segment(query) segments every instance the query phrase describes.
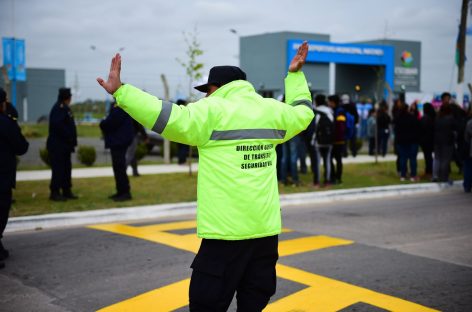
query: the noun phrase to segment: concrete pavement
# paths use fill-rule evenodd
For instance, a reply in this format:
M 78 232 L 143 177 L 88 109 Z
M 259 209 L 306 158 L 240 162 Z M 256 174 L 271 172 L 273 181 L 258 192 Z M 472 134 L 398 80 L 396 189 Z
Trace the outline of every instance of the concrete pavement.
M 279 260 L 277 270 L 277 291 L 265 311 L 405 311 L 426 312 L 449 311 L 472 311 L 472 245 L 472 215 L 470 195 L 455 189 L 449 189 L 444 192 L 353 201 L 339 201 L 286 207 L 283 211 L 284 230 L 279 239 Z M 188 285 L 191 272 L 189 268 L 200 241 L 195 237 L 194 216 L 182 216 L 122 224 L 100 224 L 95 226 L 6 234 L 4 242 L 11 252 L 11 258 L 7 260 L 5 269 L 0 272 L 0 311 L 97 311 L 106 312 L 129 311 L 188 311 Z M 234 301 L 229 310 L 236 311 Z

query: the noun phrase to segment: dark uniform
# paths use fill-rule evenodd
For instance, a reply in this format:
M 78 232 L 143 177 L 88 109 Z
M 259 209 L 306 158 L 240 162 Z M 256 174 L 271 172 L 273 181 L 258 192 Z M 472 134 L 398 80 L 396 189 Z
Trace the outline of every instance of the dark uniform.
M 72 167 L 71 160 L 71 155 L 77 145 L 77 135 L 75 122 L 69 106 L 63 102 L 71 97 L 70 89 L 62 88 L 59 91 L 58 101 L 54 105 L 51 110 L 49 118 L 49 135 L 47 141 L 47 147 L 49 155 L 52 173 L 50 188 L 51 194 L 50 198 L 53 200 L 64 200 L 68 198 L 76 198 L 71 191 L 72 184 L 71 179 L 71 171 Z M 60 193 L 61 188 L 63 193 Z
M 100 122 L 100 127 L 103 132 L 105 140 L 105 148 L 110 148 L 112 159 L 112 165 L 114 173 L 117 193 L 109 197 L 117 201 L 127 200 L 131 199 L 129 180 L 126 171 L 127 166 L 126 161 L 126 152 L 134 137 L 134 129 L 131 117 L 119 107 L 113 104 L 107 117 Z
M 12 201 L 12 189 L 15 188 L 17 163 L 16 156 L 25 154 L 29 145 L 21 132 L 21 130 L 15 119 L 8 116 L 4 113 L 0 113 L 0 267 L 4 259 L 8 257 L 8 251 L 4 249 L 1 239 L 4 231 L 7 224 Z M 4 91 L 0 89 L 0 96 L 3 100 L 0 98 L 0 105 L 3 105 L 4 100 Z

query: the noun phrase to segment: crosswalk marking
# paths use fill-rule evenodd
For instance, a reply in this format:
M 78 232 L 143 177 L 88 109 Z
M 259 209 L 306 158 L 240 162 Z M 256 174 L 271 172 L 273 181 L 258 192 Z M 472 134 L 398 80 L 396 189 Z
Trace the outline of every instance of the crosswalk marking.
M 438 311 L 405 300 L 318 275 L 278 263 L 277 268 L 277 276 L 281 278 L 308 286 L 271 304 L 263 311 L 269 312 L 302 311 L 315 311 L 327 312 L 337 311 L 359 302 L 367 303 L 391 311 L 414 312 L 429 312 Z M 89 226 L 89 228 L 110 232 L 137 238 L 169 246 L 194 253 L 197 253 L 201 241 L 194 233 L 188 234 L 174 234 L 167 231 L 188 230 L 196 228 L 196 221 L 183 221 L 142 226 L 134 226 L 122 224 L 104 224 Z M 148 292 L 101 309 L 99 312 L 120 312 L 131 311 L 135 312 L 158 311 L 172 311 L 188 305 L 188 298 L 189 278 Z M 321 235 L 318 235 L 279 241 L 279 256 L 281 257 L 314 251 L 322 249 L 353 244 L 353 241 Z M 292 232 L 289 228 L 282 232 Z

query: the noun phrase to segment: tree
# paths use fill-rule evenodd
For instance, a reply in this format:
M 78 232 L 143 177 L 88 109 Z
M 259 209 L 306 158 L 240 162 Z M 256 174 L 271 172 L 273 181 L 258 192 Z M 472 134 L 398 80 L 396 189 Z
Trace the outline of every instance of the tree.
M 202 72 L 204 64 L 197 61 L 197 58 L 204 53 L 200 47 L 200 43 L 198 39 L 198 31 L 195 25 L 193 32 L 183 32 L 184 40 L 186 44 L 187 48 L 186 52 L 187 59 L 185 62 L 177 58 L 177 62 L 185 69 L 187 77 L 189 78 L 189 101 L 193 100 L 195 96 L 193 92 L 193 83 L 198 80 L 202 78 Z
M 186 62 L 183 61 L 177 58 L 177 62 L 184 68 L 189 79 L 189 95 L 188 102 L 192 102 L 195 98 L 193 90 L 193 86 L 194 82 L 202 78 L 202 72 L 204 64 L 197 61 L 197 58 L 203 54 L 203 51 L 200 47 L 200 43 L 198 39 L 198 31 L 196 25 L 192 32 L 183 32 L 184 40 L 186 44 L 187 48 L 186 53 L 187 58 Z M 188 159 L 189 171 L 189 175 L 192 175 L 192 148 L 190 145 Z

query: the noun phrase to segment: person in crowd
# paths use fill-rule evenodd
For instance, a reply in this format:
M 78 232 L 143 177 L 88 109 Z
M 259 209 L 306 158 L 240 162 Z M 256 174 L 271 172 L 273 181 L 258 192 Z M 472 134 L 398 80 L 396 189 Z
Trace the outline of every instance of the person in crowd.
M 318 172 L 321 172 L 320 167 L 320 161 L 323 160 L 324 174 L 323 186 L 327 187 L 331 184 L 332 176 L 331 171 L 332 153 L 334 138 L 334 113 L 332 108 L 328 106 L 325 101 L 320 101 L 314 109 L 315 115 L 315 123 L 316 125 L 312 140 L 317 156 L 318 164 L 317 162 Z M 314 182 L 314 186 L 319 187 L 320 180 Z
M 393 119 L 392 123 L 394 124 L 394 121 L 398 119 L 399 115 L 403 110 L 406 103 L 400 98 L 396 99 L 395 98 L 394 104 L 392 108 L 392 115 Z M 397 136 L 395 132 L 394 135 L 394 143 L 393 141 L 394 147 L 394 151 L 397 157 L 396 158 L 396 168 L 397 174 L 400 178 L 401 176 L 400 161 L 400 157 L 398 143 Z
M 408 110 L 409 110 L 409 113 L 413 115 L 417 120 L 421 120 L 421 114 L 418 109 L 418 103 L 419 102 L 415 101 L 411 103 Z
M 50 185 L 50 200 L 55 201 L 64 201 L 70 199 L 77 199 L 77 196 L 72 193 L 72 181 L 71 177 L 72 169 L 71 154 L 74 152 L 77 145 L 77 133 L 74 118 L 71 110 L 69 106 L 71 102 L 72 96 L 70 88 L 60 88 L 59 91 L 57 101 L 52 108 L 49 117 L 49 131 L 47 141 L 47 146 L 50 162 L 52 175 Z
M 143 126 L 134 120 L 132 120 L 133 123 L 134 135 L 133 139 L 126 152 L 126 167 L 131 166 L 132 170 L 133 177 L 139 177 L 140 175 L 138 171 L 138 161 L 136 157 L 136 152 L 139 142 L 142 141 L 147 142 L 148 138 L 145 130 Z
M 388 106 L 386 101 L 380 102 L 378 110 L 376 114 L 377 128 L 378 134 L 377 132 L 378 146 L 378 154 L 385 158 L 388 151 L 388 143 L 390 136 L 390 130 L 391 118 L 388 112 Z
M 24 137 L 18 124 L 16 118 L 9 114 L 6 101 L 6 92 L 0 87 L 0 269 L 5 267 L 4 261 L 9 257 L 10 253 L 4 246 L 2 242 L 3 233 L 7 225 L 12 202 L 12 189 L 15 188 L 17 161 L 16 156 L 25 154 L 28 150 L 29 144 Z
M 441 105 L 438 116 L 435 120 L 434 133 L 434 161 L 435 171 L 433 181 L 452 183 L 449 179 L 450 169 L 450 164 L 453 158 L 455 137 L 457 132 L 452 110 L 451 104 L 445 103 Z
M 340 103 L 338 95 L 332 95 L 328 97 L 328 106 L 333 110 L 334 114 L 334 139 L 332 151 L 331 182 L 335 184 L 342 184 L 343 164 L 342 160 L 345 148 L 346 142 L 346 113 L 343 107 L 340 107 Z M 337 163 L 334 166 L 334 160 Z
M 451 102 L 450 105 L 452 110 L 452 114 L 455 122 L 456 131 L 456 135 L 454 144 L 454 148 L 453 159 L 458 169 L 459 173 L 462 173 L 463 165 L 464 145 L 465 139 L 464 141 L 464 136 L 467 120 L 467 115 L 466 111 L 455 102 Z
M 281 172 L 281 182 L 285 185 L 291 185 L 295 187 L 299 186 L 300 182 L 298 172 L 298 148 L 300 140 L 300 136 L 298 134 L 288 141 L 282 144 L 282 149 Z M 291 183 L 288 176 L 290 173 Z
M 120 77 L 121 58 L 118 53 L 112 60 L 108 81 L 98 78 L 98 82 L 108 93 L 113 94 L 120 106 L 137 120 L 170 140 L 198 146 L 199 152 L 197 235 L 202 239 L 200 248 L 191 266 L 193 270 L 189 290 L 189 311 L 226 311 L 236 294 L 238 311 L 263 311 L 276 289 L 276 265 L 278 258 L 278 236 L 281 232 L 281 215 L 275 165 L 275 147 L 306 129 L 314 116 L 311 97 L 307 82 L 301 69 L 308 55 L 308 44 L 305 40 L 300 46 L 288 68 L 289 72 L 285 81 L 286 104 L 273 99 L 261 97 L 246 79 L 246 75 L 240 68 L 233 66 L 215 66 L 210 71 L 207 83 L 196 87 L 200 91 L 206 93 L 206 97 L 185 107 L 163 101 L 130 85 L 122 85 Z
M 112 160 L 112 166 L 114 174 L 116 187 L 116 193 L 108 197 L 115 201 L 122 201 L 131 200 L 132 198 L 130 190 L 130 185 L 126 170 L 126 153 L 129 146 L 135 136 L 135 131 L 131 117 L 122 109 L 116 105 L 117 104 L 112 102 L 109 113 L 105 119 L 100 122 L 100 127 L 104 135 L 105 143 L 105 147 L 110 149 Z
M 354 122 L 353 133 L 349 139 L 346 143 L 346 147 L 345 156 L 349 155 L 347 154 L 348 147 L 353 157 L 357 157 L 357 126 L 359 123 L 360 118 L 356 105 L 356 103 L 351 102 L 350 98 L 348 94 L 341 95 L 342 107 L 344 110 L 344 114 L 347 118 L 346 113 L 348 113 L 354 117 Z
M 409 111 L 408 107 L 405 103 L 400 109 L 394 121 L 394 128 L 397 144 L 400 163 L 400 181 L 406 181 L 407 177 L 408 162 L 410 166 L 410 179 L 413 183 L 418 180 L 417 175 L 417 158 L 419 138 L 419 133 L 420 127 L 419 120 Z
M 431 180 L 433 173 L 433 161 L 434 139 L 434 132 L 436 113 L 432 104 L 430 103 L 425 103 L 423 106 L 423 115 L 420 121 L 420 142 L 422 150 L 424 155 L 425 165 L 424 177 Z
M 369 155 L 373 155 L 375 154 L 376 140 L 376 123 L 377 118 L 375 109 L 371 108 L 368 113 L 366 134 L 368 139 L 368 153 Z
M 463 150 L 464 152 L 463 159 L 464 157 L 463 175 L 464 176 L 463 181 L 463 188 L 466 193 L 471 193 L 472 187 L 472 105 L 469 103 L 469 111 L 467 117 L 467 121 L 464 133 L 464 148 Z
M 185 164 L 189 155 L 190 150 L 190 146 L 185 144 L 177 143 L 177 150 L 178 164 L 181 165 Z M 187 105 L 187 101 L 183 100 L 184 99 L 180 99 L 175 103 L 178 105 Z
M 315 187 L 319 187 L 319 175 L 318 158 L 315 147 L 313 139 L 316 127 L 315 118 L 313 118 L 306 130 L 302 131 L 301 136 L 303 141 L 305 145 L 305 149 L 310 159 L 310 165 L 311 171 L 313 175 L 313 184 Z M 314 103 L 316 107 L 322 103 L 326 103 L 326 98 L 323 94 L 319 94 L 315 96 Z

